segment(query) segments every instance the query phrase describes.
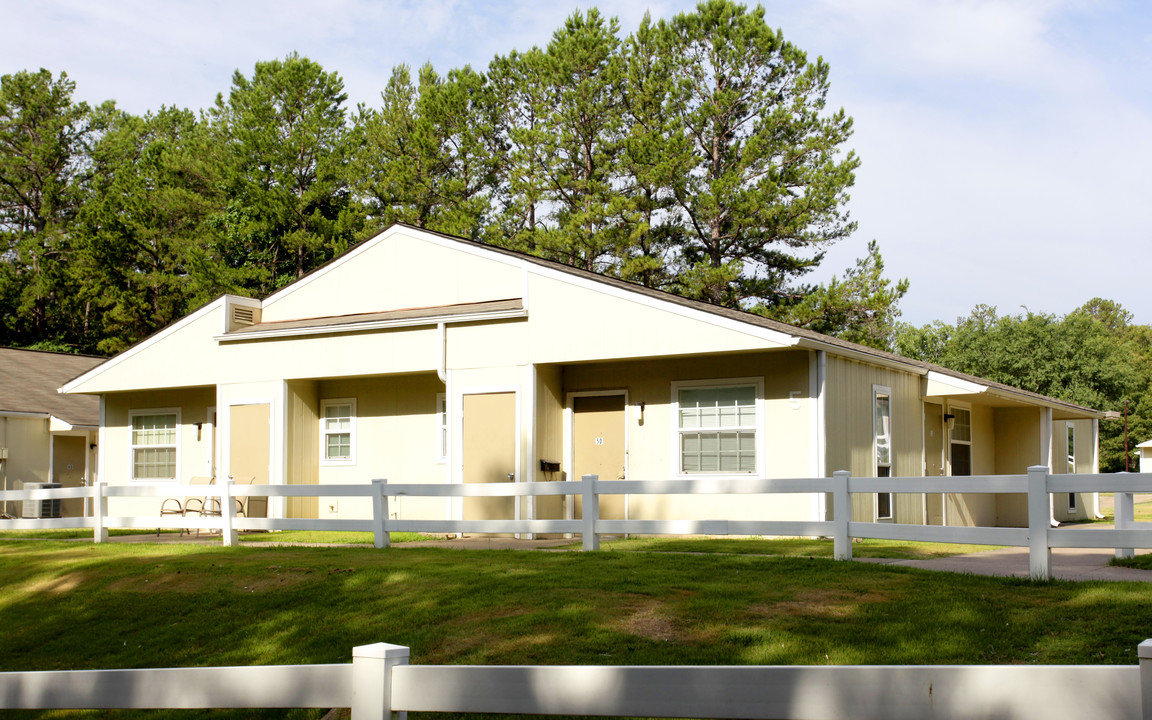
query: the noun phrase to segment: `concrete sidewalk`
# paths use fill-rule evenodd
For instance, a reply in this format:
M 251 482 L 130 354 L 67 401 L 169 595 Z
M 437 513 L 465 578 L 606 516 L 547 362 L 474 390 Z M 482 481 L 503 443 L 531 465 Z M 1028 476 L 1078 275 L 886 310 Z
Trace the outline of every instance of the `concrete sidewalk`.
M 1029 554 L 1027 548 L 1001 548 L 984 552 L 931 559 L 906 559 L 860 558 L 861 562 L 982 575 L 1029 578 Z M 1052 572 L 1056 579 L 1079 581 L 1106 580 L 1111 581 L 1152 582 L 1152 571 L 1112 566 L 1107 563 L 1115 556 L 1112 549 L 1080 549 L 1058 548 L 1052 550 Z M 1141 554 L 1148 551 L 1136 551 Z

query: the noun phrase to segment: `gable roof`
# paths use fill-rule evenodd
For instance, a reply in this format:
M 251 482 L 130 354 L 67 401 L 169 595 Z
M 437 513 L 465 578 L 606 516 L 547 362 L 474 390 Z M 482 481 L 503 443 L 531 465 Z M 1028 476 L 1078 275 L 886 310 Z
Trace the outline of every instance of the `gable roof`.
M 0 414 L 13 413 L 47 414 L 63 420 L 72 425 L 97 426 L 99 422 L 99 398 L 91 396 L 61 394 L 56 390 L 73 377 L 89 371 L 104 362 L 106 358 L 11 348 L 0 348 Z
M 303 289 L 312 282 L 357 257 L 398 230 L 407 230 L 437 244 L 488 257 L 496 256 L 513 265 L 533 267 L 534 271 L 559 279 L 602 288 L 613 294 L 648 303 L 731 328 L 736 328 L 786 345 L 824 351 L 847 358 L 897 369 L 930 378 L 946 378 L 961 394 L 983 393 L 1058 409 L 1083 417 L 1104 417 L 1097 410 L 960 372 L 938 365 L 912 359 L 777 321 L 746 311 L 718 306 L 518 251 L 401 223 L 394 223 L 378 234 L 356 245 L 261 301 L 224 295 L 133 346 L 110 360 L 106 367 L 111 367 L 229 299 L 258 307 L 265 307 Z M 431 315 L 454 314 L 445 308 L 382 309 L 378 312 L 260 323 L 217 336 L 218 341 L 363 329 L 400 324 L 426 322 Z M 82 382 L 98 373 L 100 369 L 73 378 L 63 389 L 68 393 Z M 496 312 L 515 314 L 523 312 L 523 306 L 508 298 L 509 307 L 499 307 Z M 465 307 L 461 312 L 472 312 L 479 308 Z
M 521 252 L 415 227 L 400 223 L 395 225 L 508 257 L 557 272 L 566 274 L 715 316 L 765 329 L 796 338 L 798 346 L 828 351 L 860 360 L 898 367 L 922 375 L 933 373 L 986 388 L 998 395 L 1017 398 L 1059 407 L 1071 412 L 1096 417 L 1103 417 L 1103 413 L 1094 409 L 957 371 L 936 364 L 920 361 L 770 319 L 747 311 L 728 308 L 681 296 Z M 323 265 L 314 272 L 324 271 Z M 290 290 L 290 285 L 279 292 Z

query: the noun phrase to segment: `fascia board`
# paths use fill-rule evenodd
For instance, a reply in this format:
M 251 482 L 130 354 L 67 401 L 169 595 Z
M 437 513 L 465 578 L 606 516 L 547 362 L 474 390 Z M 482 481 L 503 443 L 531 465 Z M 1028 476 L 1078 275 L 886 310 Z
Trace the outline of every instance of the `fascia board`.
M 441 323 L 450 324 L 523 318 L 527 316 L 527 311 L 523 309 L 484 313 L 458 314 L 394 320 L 386 320 L 339 325 L 328 325 L 305 328 L 288 328 L 246 332 L 239 334 L 214 336 L 217 342 L 238 342 L 250 340 L 348 333 L 355 333 L 385 329 L 420 326 L 433 326 Z
M 927 369 L 897 360 L 874 355 L 864 351 L 855 350 L 831 343 L 824 343 L 814 339 L 806 338 L 799 338 L 797 345 L 809 349 L 825 351 L 828 355 L 842 357 L 877 366 L 896 370 L 918 376 L 923 376 L 929 372 Z
M 49 413 L 37 412 L 13 411 L 0 411 L 0 417 L 7 417 L 23 419 L 48 419 L 52 417 Z
M 1074 404 L 1043 396 L 1038 397 L 999 388 L 990 388 L 988 392 L 989 396 L 1007 399 L 1024 404 L 1042 408 L 1047 408 L 1059 412 L 1072 414 L 1077 417 L 1069 418 L 1065 417 L 1060 419 L 1103 419 L 1104 413 L 1090 408 L 1084 408 Z
M 54 415 L 49 418 L 49 432 L 67 432 L 73 430 L 74 426 L 66 421 Z
M 242 298 L 238 296 L 223 295 L 191 314 L 179 320 L 134 346 L 65 384 L 56 391 L 60 393 L 84 392 L 78 388 L 127 360 L 143 352 L 189 325 L 201 319 L 207 315 L 225 306 L 228 301 L 244 300 L 246 304 L 253 301 L 249 298 Z
M 988 386 L 944 374 L 937 371 L 928 371 L 927 378 L 930 382 L 935 382 L 956 389 L 955 394 L 979 394 L 987 392 L 990 388 Z

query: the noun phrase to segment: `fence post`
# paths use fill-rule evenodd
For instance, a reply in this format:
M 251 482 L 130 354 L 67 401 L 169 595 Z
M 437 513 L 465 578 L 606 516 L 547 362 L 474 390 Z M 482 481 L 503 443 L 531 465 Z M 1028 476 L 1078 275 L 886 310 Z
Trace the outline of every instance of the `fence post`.
M 1147 639 L 1138 645 L 1138 660 L 1140 676 L 1140 688 L 1142 712 L 1141 717 L 1147 720 L 1152 720 L 1152 640 Z
M 387 479 L 373 479 L 373 509 L 374 531 L 374 546 L 379 549 L 390 547 L 390 535 L 385 528 L 389 510 L 386 489 Z
M 237 533 L 234 523 L 236 509 L 233 503 L 233 489 L 234 479 L 229 475 L 220 486 L 221 490 L 220 507 L 222 523 L 221 533 L 224 547 L 234 547 L 238 541 Z
M 834 479 L 833 487 L 834 559 L 839 560 L 852 560 L 851 538 L 849 534 L 849 523 L 851 519 L 851 504 L 848 486 L 851 475 L 850 471 L 835 471 L 833 475 Z
M 392 668 L 409 664 L 410 647 L 381 643 L 353 647 L 351 715 L 352 720 L 406 720 L 407 712 L 391 712 Z
M 1052 578 L 1051 565 L 1051 549 L 1048 543 L 1048 537 L 1052 518 L 1050 500 L 1047 484 L 1049 470 L 1048 466 L 1030 466 L 1028 470 L 1028 495 L 1029 555 L 1030 577 L 1034 580 L 1048 580 Z
M 599 539 L 595 531 L 595 525 L 598 519 L 599 511 L 599 500 L 596 485 L 598 481 L 598 475 L 582 475 L 583 486 L 582 493 L 583 500 L 582 505 L 582 550 L 587 551 L 600 550 Z
M 99 480 L 93 484 L 94 498 L 93 496 L 94 536 L 94 543 L 102 543 L 108 541 L 108 531 L 105 525 L 105 519 L 107 515 L 107 497 L 106 492 L 107 484 L 104 480 Z
M 1119 530 L 1130 530 L 1134 521 L 1134 494 L 1129 492 L 1115 492 L 1114 497 L 1114 529 Z M 1134 548 L 1116 547 L 1115 552 L 1115 558 L 1121 559 L 1134 557 Z

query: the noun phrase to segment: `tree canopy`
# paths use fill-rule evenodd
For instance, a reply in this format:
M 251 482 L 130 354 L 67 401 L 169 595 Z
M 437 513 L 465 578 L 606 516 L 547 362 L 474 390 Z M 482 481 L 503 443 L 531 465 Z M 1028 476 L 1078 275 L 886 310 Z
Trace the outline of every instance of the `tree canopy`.
M 897 330 L 896 345 L 901 354 L 1099 410 L 1123 412 L 1127 406 L 1130 439 L 1129 468 L 1136 470 L 1134 445 L 1152 435 L 1152 327 L 1131 324 L 1132 315 L 1112 301 L 1096 298 L 1063 317 L 1029 311 L 1001 316 L 994 307 L 981 305 L 952 325 L 938 321 L 919 328 L 904 324 Z M 1101 471 L 1113 472 L 1125 469 L 1123 421 L 1101 421 Z
M 104 354 L 121 350 L 224 291 L 264 297 L 395 221 L 527 252 L 712 303 L 754 311 L 885 348 L 907 281 L 887 281 L 877 245 L 839 280 L 821 287 L 801 282 L 830 246 L 855 230 L 845 207 L 859 161 L 848 146 L 853 124 L 843 110 L 827 108 L 830 68 L 821 58 L 811 58 L 768 25 L 764 11 L 727 0 L 707 0 L 691 11 L 658 21 L 648 17 L 629 35 L 595 8 L 571 14 L 543 47 L 509 50 L 482 70 L 394 67 L 376 105 L 349 109 L 341 75 L 295 53 L 238 71 L 212 107 L 200 111 L 164 107 L 138 118 L 107 102 L 96 108 L 71 100 L 76 86 L 64 73 L 18 72 L 0 79 L 0 344 L 23 346 L 39 343 Z

